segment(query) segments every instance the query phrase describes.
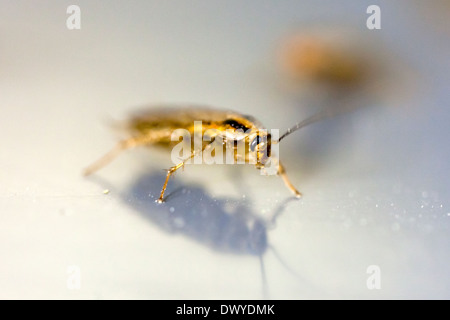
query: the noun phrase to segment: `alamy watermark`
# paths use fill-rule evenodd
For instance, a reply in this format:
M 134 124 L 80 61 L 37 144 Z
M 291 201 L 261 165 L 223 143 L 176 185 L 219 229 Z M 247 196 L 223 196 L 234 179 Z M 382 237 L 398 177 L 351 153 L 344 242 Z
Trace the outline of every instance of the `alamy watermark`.
M 366 281 L 366 285 L 369 290 L 380 289 L 381 289 L 381 270 L 379 266 L 377 265 L 369 265 L 366 270 L 366 273 L 370 275 L 367 279 Z
M 81 270 L 79 266 L 75 265 L 71 265 L 69 266 L 68 266 L 66 271 L 67 273 L 67 278 L 66 283 L 67 289 L 72 290 L 80 290 L 81 288 Z
M 270 130 L 270 132 L 266 129 L 251 129 L 244 131 L 241 129 L 231 129 L 223 130 L 212 128 L 204 127 L 202 121 L 195 121 L 193 135 L 189 130 L 181 128 L 174 130 L 171 135 L 171 142 L 179 142 L 172 148 L 171 155 L 171 160 L 176 165 L 182 162 L 185 164 L 252 164 L 261 170 L 261 174 L 266 175 L 276 175 L 278 171 L 278 160 L 273 154 L 279 154 L 279 130 L 275 129 Z
M 79 6 L 75 5 L 71 5 L 67 7 L 66 12 L 69 15 L 66 20 L 66 25 L 69 30 L 77 30 L 81 29 L 81 10 Z
M 366 25 L 369 30 L 377 30 L 381 29 L 381 8 L 377 5 L 371 5 L 367 8 L 366 13 L 371 15 L 366 19 Z
M 69 16 L 66 20 L 66 25 L 69 30 L 77 30 L 81 29 L 81 8 L 77 5 L 71 5 L 67 7 L 66 12 Z M 371 5 L 367 7 L 366 13 L 371 15 L 366 19 L 366 25 L 369 30 L 377 30 L 381 29 L 381 8 L 377 5 Z

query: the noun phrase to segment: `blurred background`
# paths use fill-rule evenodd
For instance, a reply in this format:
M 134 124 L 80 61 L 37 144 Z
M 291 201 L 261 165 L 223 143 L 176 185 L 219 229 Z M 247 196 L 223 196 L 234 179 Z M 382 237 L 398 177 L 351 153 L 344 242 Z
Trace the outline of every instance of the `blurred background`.
M 449 134 L 450 37 L 449 1 L 233 1 L 38 1 L 0 1 L 0 299 L 310 299 L 383 299 L 450 298 L 450 235 Z M 278 176 L 263 176 L 251 166 L 188 166 L 169 183 L 167 203 L 158 206 L 154 202 L 164 179 L 164 170 L 171 166 L 170 154 L 147 148 L 128 151 L 92 177 L 84 178 L 81 170 L 116 144 L 117 137 L 108 126 L 108 119 L 124 120 L 132 111 L 159 105 L 203 105 L 253 115 L 268 128 L 282 131 L 322 109 L 354 111 L 304 128 L 280 143 L 280 156 L 294 185 L 303 193 L 303 199 L 294 201 Z M 70 29 L 74 12 L 66 13 L 70 4 L 80 7 L 80 29 Z M 371 4 L 380 7 L 379 29 L 368 29 L 377 17 L 366 11 Z

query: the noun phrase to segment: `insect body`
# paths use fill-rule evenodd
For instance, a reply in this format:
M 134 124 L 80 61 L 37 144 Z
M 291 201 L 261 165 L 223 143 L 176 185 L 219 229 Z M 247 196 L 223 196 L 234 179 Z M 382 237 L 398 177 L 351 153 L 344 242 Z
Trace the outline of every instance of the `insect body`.
M 330 115 L 328 114 L 316 115 L 292 127 L 276 141 L 272 141 L 271 136 L 255 118 L 234 112 L 193 107 L 189 108 L 169 108 L 165 107 L 147 110 L 131 117 L 125 127 L 130 137 L 121 141 L 110 151 L 101 158 L 85 169 L 84 174 L 89 175 L 103 167 L 116 157 L 122 151 L 139 146 L 159 145 L 169 149 L 177 142 L 172 140 L 172 133 L 177 129 L 184 129 L 192 135 L 196 132 L 195 121 L 201 121 L 201 135 L 210 134 L 208 141 L 202 141 L 201 150 L 196 150 L 192 147 L 188 156 L 167 170 L 167 175 L 157 202 L 164 202 L 164 195 L 170 176 L 182 167 L 200 151 L 205 151 L 211 148 L 215 140 L 221 139 L 224 144 L 236 146 L 236 142 L 244 142 L 247 151 L 244 156 L 235 152 L 234 155 L 235 159 L 254 164 L 257 169 L 264 170 L 270 157 L 277 166 L 277 174 L 281 176 L 285 184 L 298 198 L 302 195 L 291 183 L 282 164 L 272 155 L 272 144 L 278 142 L 291 133 L 308 124 Z

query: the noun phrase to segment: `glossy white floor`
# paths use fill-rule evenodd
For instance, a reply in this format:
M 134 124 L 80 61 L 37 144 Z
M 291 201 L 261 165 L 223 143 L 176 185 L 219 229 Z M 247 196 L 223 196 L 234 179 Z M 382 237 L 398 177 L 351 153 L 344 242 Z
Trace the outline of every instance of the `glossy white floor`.
M 0 3 L 0 298 L 85 298 L 216 299 L 267 298 L 285 299 L 326 298 L 450 298 L 449 245 L 450 210 L 448 174 L 450 167 L 449 147 L 449 34 L 444 1 L 433 1 L 426 7 L 414 1 L 381 2 L 382 30 L 369 31 L 366 26 L 368 2 L 340 1 L 244 1 L 173 1 L 165 3 L 158 1 L 76 1 L 81 10 L 81 30 L 67 30 L 67 6 L 59 1 Z M 173 103 L 194 103 L 232 109 L 255 116 L 269 128 L 284 129 L 309 115 L 316 105 L 334 100 L 287 86 L 276 64 L 275 53 L 282 38 L 298 30 L 343 23 L 385 54 L 406 65 L 391 84 L 374 78 L 371 86 L 383 88 L 363 102 L 368 108 L 306 128 L 286 139 L 279 149 L 291 179 L 304 195 L 303 199 L 290 201 L 290 195 L 280 178 L 260 176 L 254 168 L 230 166 L 189 166 L 168 185 L 169 200 L 161 206 L 153 202 L 164 180 L 163 171 L 171 165 L 169 155 L 151 150 L 138 150 L 124 154 L 92 178 L 83 178 L 80 171 L 117 142 L 106 125 L 108 118 L 120 119 L 145 105 Z M 275 224 L 266 223 L 275 214 Z

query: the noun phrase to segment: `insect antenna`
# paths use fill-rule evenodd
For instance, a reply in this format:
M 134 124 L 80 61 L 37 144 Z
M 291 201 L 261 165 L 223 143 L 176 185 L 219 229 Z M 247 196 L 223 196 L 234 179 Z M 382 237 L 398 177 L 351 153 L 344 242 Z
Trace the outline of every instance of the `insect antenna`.
M 326 109 L 319 112 L 302 121 L 287 129 L 287 131 L 283 134 L 280 137 L 275 143 L 279 143 L 283 139 L 292 133 L 304 127 L 328 118 L 331 118 L 338 115 L 349 112 L 357 108 L 351 105 L 342 108 L 334 109 Z

